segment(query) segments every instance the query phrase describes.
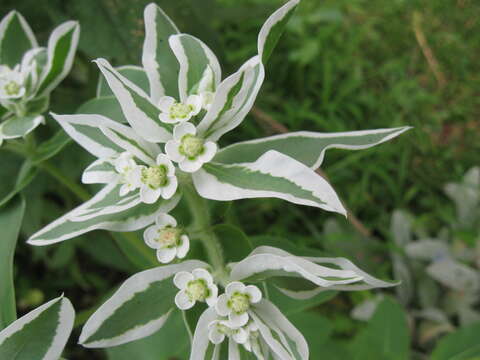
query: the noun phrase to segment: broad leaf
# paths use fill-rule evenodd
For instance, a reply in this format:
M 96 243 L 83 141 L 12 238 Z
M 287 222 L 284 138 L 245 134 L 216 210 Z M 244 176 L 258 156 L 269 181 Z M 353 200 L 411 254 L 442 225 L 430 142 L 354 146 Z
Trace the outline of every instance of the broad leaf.
M 141 89 L 147 94 L 149 90 L 149 83 L 146 72 L 142 67 L 131 65 L 126 65 L 124 66 L 116 67 L 115 70 L 130 81 Z M 98 81 L 96 94 L 97 98 L 114 96 L 114 94 L 108 85 L 104 77 L 100 77 Z
M 74 21 L 67 21 L 56 28 L 50 36 L 48 44 L 48 60 L 45 68 L 41 76 L 38 92 L 38 96 L 42 96 L 47 94 L 53 90 L 67 75 L 69 73 L 72 66 L 78 43 L 80 30 L 79 24 Z
M 89 319 L 82 330 L 79 341 L 84 347 L 108 347 L 122 344 L 149 336 L 161 328 L 175 307 L 174 298 L 178 290 L 173 283 L 173 276 L 180 271 L 191 271 L 197 268 L 203 268 L 208 265 L 200 261 L 192 260 L 175 265 L 163 266 L 137 273 L 124 282 L 111 298 L 101 306 Z
M 334 211 L 342 214 L 346 214 L 345 210 L 332 187 L 321 177 L 312 170 L 301 163 L 276 151 L 269 151 L 254 162 L 249 163 L 233 164 L 208 163 L 204 165 L 202 169 L 193 174 L 194 185 L 201 196 L 208 199 L 224 201 L 248 198 L 258 198 L 273 197 L 283 199 L 298 204 L 317 207 L 329 211 Z
M 255 56 L 249 60 L 235 73 L 228 77 L 220 83 L 215 94 L 212 105 L 207 113 L 198 126 L 198 133 L 206 138 L 213 141 L 217 141 L 222 135 L 240 125 L 250 110 L 253 105 L 264 79 L 265 71 L 259 56 Z
M 372 359 L 372 351 L 375 351 L 375 359 L 407 360 L 410 359 L 410 339 L 406 314 L 402 308 L 397 302 L 387 296 L 379 305 L 368 325 L 356 338 L 353 345 L 353 359 L 358 360 L 368 360 Z
M 25 203 L 23 198 L 18 197 L 9 202 L 7 206 L 0 208 L 0 227 L 2 230 L 2 238 L 0 242 L 0 329 L 4 328 L 16 319 L 16 307 L 14 286 L 13 279 L 13 262 L 16 245 L 25 209 Z
M 58 360 L 66 344 L 72 330 L 74 321 L 75 313 L 70 301 L 62 296 L 48 302 L 32 311 L 16 321 L 0 332 L 0 358 L 5 359 L 28 360 L 36 359 L 49 360 Z
M 98 59 L 96 62 L 118 101 L 127 120 L 135 131 L 148 141 L 155 142 L 165 142 L 172 138 L 171 132 L 172 128 L 171 124 L 166 124 L 160 121 L 159 117 L 160 111 L 155 104 L 151 102 L 147 94 L 141 89 L 117 71 L 104 59 Z
M 175 207 L 179 200 L 178 195 L 168 200 L 158 201 L 154 204 L 147 204 L 141 203 L 136 206 L 117 212 L 113 212 L 99 216 L 94 216 L 91 218 L 86 216 L 80 221 L 74 221 L 75 217 L 85 215 L 85 209 L 90 207 L 93 202 L 93 204 L 104 199 L 106 194 L 100 192 L 90 200 L 56 220 L 31 236 L 28 242 L 33 245 L 47 245 L 73 238 L 88 232 L 99 229 L 122 232 L 127 232 L 141 229 L 153 223 L 158 212 L 168 212 Z
M 185 101 L 188 95 L 197 94 L 201 81 L 209 71 L 213 73 L 212 86 L 210 91 L 214 92 L 221 80 L 221 71 L 219 62 L 214 53 L 200 40 L 188 34 L 173 35 L 169 39 L 169 44 L 180 65 L 178 80 L 178 86 L 181 101 Z
M 49 159 L 57 154 L 66 146 L 71 142 L 71 138 L 62 130 L 59 130 L 55 135 L 48 140 L 40 144 L 37 148 L 31 160 L 34 163 L 40 163 Z
M 169 45 L 168 40 L 171 35 L 180 33 L 172 20 L 154 3 L 147 5 L 144 12 L 145 28 L 145 39 L 143 47 L 142 63 L 148 77 L 150 85 L 150 95 L 153 102 L 157 103 L 161 96 L 167 95 L 175 98 L 179 100 L 178 82 L 179 64 Z
M 86 102 L 79 107 L 76 112 L 78 114 L 96 114 L 101 115 L 118 122 L 123 123 L 128 123 L 117 100 L 114 96 L 102 96 L 90 100 Z
M 457 331 L 446 336 L 439 341 L 431 356 L 431 360 L 474 360 L 480 358 L 480 342 L 479 344 L 480 323 L 476 323 L 457 330 Z
M 23 117 L 12 117 L 5 121 L 0 124 L 0 139 L 12 139 L 22 137 L 26 135 L 32 131 L 38 126 L 44 122 L 44 117 L 40 115 L 30 115 Z
M 336 133 L 322 133 L 302 131 L 303 132 L 296 132 L 236 143 L 226 147 L 220 150 L 215 157 L 214 161 L 226 164 L 249 162 L 253 161 L 266 152 L 270 150 L 275 150 L 291 157 L 314 169 L 320 167 L 327 149 L 334 148 L 357 150 L 365 149 L 387 141 L 401 134 L 411 127 L 401 127 L 399 128 L 370 130 Z
M 284 30 L 286 25 L 300 1 L 301 0 L 291 0 L 272 14 L 263 25 L 258 36 L 258 51 L 263 63 L 267 62 Z
M 14 10 L 13 10 L 5 16 L 0 23 L 0 64 L 4 64 L 12 68 L 21 62 L 23 55 L 29 50 L 38 46 L 38 44 L 30 27 L 21 14 Z

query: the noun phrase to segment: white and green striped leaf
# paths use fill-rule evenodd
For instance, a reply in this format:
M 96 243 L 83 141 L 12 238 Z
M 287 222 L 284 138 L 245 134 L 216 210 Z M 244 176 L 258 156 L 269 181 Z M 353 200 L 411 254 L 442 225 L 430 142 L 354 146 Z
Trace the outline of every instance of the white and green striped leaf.
M 246 62 L 238 71 L 222 81 L 218 87 L 211 107 L 198 126 L 198 133 L 212 141 L 217 141 L 222 135 L 238 126 L 247 115 L 254 103 L 257 95 L 263 82 L 265 74 L 264 68 L 259 56 L 255 56 Z
M 146 93 L 148 93 L 149 89 L 149 81 L 147 75 L 145 71 L 142 67 L 131 65 L 127 65 L 121 66 L 115 68 L 118 72 L 134 84 L 136 85 Z M 97 98 L 104 97 L 109 97 L 114 96 L 114 94 L 108 85 L 104 77 L 100 77 L 98 81 L 96 94 Z
M 173 276 L 180 271 L 191 271 L 197 268 L 204 268 L 208 266 L 205 262 L 190 260 L 178 264 L 159 267 L 137 273 L 125 281 L 109 300 L 104 303 L 88 320 L 82 330 L 79 341 L 84 347 L 99 348 L 115 346 L 146 337 L 159 330 L 164 324 L 175 307 L 174 298 L 178 290 L 173 283 Z
M 213 52 L 200 40 L 188 34 L 180 34 L 176 35 L 172 35 L 169 39 L 170 46 L 177 59 L 180 66 L 178 78 L 178 84 L 180 100 L 184 102 L 189 94 L 197 94 L 202 80 L 209 71 L 213 72 L 213 82 L 211 91 L 214 92 L 221 80 L 221 69 L 218 60 Z
M 225 164 L 229 164 L 253 161 L 269 150 L 276 150 L 297 160 L 309 167 L 313 169 L 320 167 L 327 149 L 334 148 L 353 150 L 359 150 L 368 148 L 390 140 L 410 129 L 410 127 L 399 127 L 397 128 L 355 131 L 349 132 L 327 133 L 308 132 L 306 131 L 296 132 L 236 143 L 221 149 L 214 158 L 214 162 L 219 162 Z
M 75 316 L 75 312 L 69 300 L 62 296 L 48 302 L 25 315 L 0 332 L 0 359 L 30 360 L 34 359 L 43 360 L 58 360 L 60 357 L 72 330 Z
M 147 75 L 150 86 L 150 92 L 151 100 L 155 103 L 159 102 L 160 97 L 167 95 L 179 100 L 178 82 L 179 64 L 169 45 L 168 39 L 171 35 L 178 34 L 179 31 L 171 19 L 155 4 L 152 3 L 146 6 L 144 13 L 145 29 L 145 39 L 143 47 L 142 63 Z
M 28 241 L 29 244 L 38 246 L 51 244 L 70 239 L 91 231 L 99 229 L 121 232 L 135 231 L 143 228 L 154 222 L 156 215 L 160 212 L 168 212 L 174 208 L 181 197 L 175 196 L 168 200 L 160 200 L 153 204 L 149 204 L 141 203 L 135 206 L 119 212 L 97 216 L 81 221 L 72 220 L 77 216 L 81 216 L 91 203 L 97 202 L 98 198 L 104 197 L 103 193 L 100 197 L 97 193 L 98 197 L 94 197 L 88 202 L 81 205 L 45 227 L 36 233 L 32 235 Z
M 105 78 L 112 91 L 115 95 L 127 120 L 134 130 L 145 139 L 152 142 L 165 142 L 172 138 L 171 132 L 172 128 L 171 124 L 162 123 L 159 118 L 160 111 L 155 104 L 152 103 L 146 93 L 140 88 L 117 71 L 104 59 L 98 59 L 96 62 Z
M 194 333 L 189 360 L 200 360 L 211 359 L 213 358 L 206 355 L 212 353 L 215 346 L 213 343 L 211 343 L 208 337 L 208 325 L 213 321 L 218 319 L 218 316 L 214 307 L 208 307 L 201 315 L 198 320 Z
M 38 46 L 37 41 L 30 27 L 21 14 L 14 10 L 13 10 L 4 17 L 0 23 L 0 64 L 8 66 L 12 68 L 21 62 L 23 55 L 29 50 Z
M 44 122 L 44 117 L 41 115 L 31 115 L 23 117 L 12 117 L 5 121 L 0 124 L 0 139 L 12 139 L 22 137 L 34 130 L 38 126 Z
M 263 63 L 267 62 L 284 30 L 286 25 L 300 1 L 301 0 L 291 0 L 272 14 L 263 25 L 258 36 L 258 53 L 261 58 Z
M 321 208 L 328 211 L 333 211 L 346 215 L 346 212 L 337 195 L 329 183 L 311 169 L 294 159 L 275 151 L 268 151 L 254 162 L 234 164 L 207 163 L 200 170 L 193 174 L 194 185 L 201 196 L 208 199 L 223 201 L 227 201 L 248 198 L 256 198 L 273 197 L 283 199 L 293 203 Z
M 299 360 L 309 360 L 309 350 L 308 345 L 305 339 L 298 329 L 287 319 L 275 305 L 266 299 L 262 299 L 258 304 L 255 304 L 249 312 L 254 322 L 258 327 L 261 337 L 265 342 L 273 353 L 280 359 Z
M 114 182 L 117 183 L 119 180 L 119 174 L 115 171 L 115 167 L 112 163 L 112 159 L 108 158 L 102 158 L 96 160 L 85 169 L 82 175 L 82 182 L 86 184 L 93 184 L 95 183 L 106 184 Z
M 76 112 L 78 114 L 95 114 L 104 116 L 120 123 L 128 123 L 117 100 L 114 96 L 103 96 L 89 100 L 81 105 Z
M 48 44 L 48 60 L 45 68 L 41 76 L 37 92 L 38 96 L 44 96 L 53 90 L 67 75 L 69 73 L 72 66 L 78 43 L 80 30 L 80 27 L 78 23 L 74 21 L 67 21 L 56 28 L 50 36 Z

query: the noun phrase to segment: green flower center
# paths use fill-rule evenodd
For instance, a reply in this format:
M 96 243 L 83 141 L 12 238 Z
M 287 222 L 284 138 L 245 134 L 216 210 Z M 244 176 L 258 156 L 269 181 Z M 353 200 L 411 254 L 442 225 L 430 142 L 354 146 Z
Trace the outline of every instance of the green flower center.
M 227 303 L 227 306 L 234 312 L 238 314 L 241 314 L 245 312 L 249 309 L 250 305 L 250 299 L 249 295 L 237 292 L 235 292 L 230 298 Z
M 156 190 L 157 189 L 166 185 L 168 181 L 167 176 L 168 171 L 166 166 L 161 165 L 159 166 L 155 166 L 142 169 L 141 177 L 141 181 L 152 189 Z
M 187 118 L 190 113 L 194 110 L 193 106 L 181 103 L 174 103 L 170 108 L 170 117 L 173 119 L 183 119 Z
M 182 233 L 183 232 L 179 229 L 172 227 L 168 227 L 158 230 L 159 237 L 155 240 L 161 244 L 165 247 L 170 248 L 178 245 L 180 241 L 180 237 Z
M 193 280 L 188 283 L 186 288 L 185 290 L 187 295 L 191 301 L 203 301 L 209 296 L 210 292 L 206 283 L 205 280 L 201 279 L 196 279 L 198 280 Z
M 204 140 L 198 137 L 188 134 L 182 137 L 180 148 L 180 153 L 181 153 L 190 159 L 195 159 L 199 155 L 203 153 L 204 149 Z
M 11 81 L 4 86 L 5 91 L 9 96 L 16 95 L 20 92 L 20 85 L 14 81 Z

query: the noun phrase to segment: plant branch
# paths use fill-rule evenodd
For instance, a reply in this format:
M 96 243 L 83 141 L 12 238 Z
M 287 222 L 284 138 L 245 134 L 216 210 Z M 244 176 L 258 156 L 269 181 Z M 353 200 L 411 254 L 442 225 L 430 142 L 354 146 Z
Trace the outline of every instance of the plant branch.
M 287 127 L 277 121 L 268 114 L 259 108 L 254 106 L 251 111 L 251 113 L 258 123 L 267 130 L 272 131 L 276 133 L 288 133 L 289 131 Z M 347 212 L 347 219 L 354 228 L 356 230 L 363 236 L 367 237 L 371 237 L 371 232 L 352 212 L 344 203 L 344 206 Z M 328 181 L 327 175 L 319 168 L 314 171 Z

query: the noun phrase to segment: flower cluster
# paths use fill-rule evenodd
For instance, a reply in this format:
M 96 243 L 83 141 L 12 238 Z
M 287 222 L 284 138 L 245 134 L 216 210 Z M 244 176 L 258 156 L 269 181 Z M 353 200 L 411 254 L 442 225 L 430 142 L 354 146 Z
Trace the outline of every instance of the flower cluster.
M 78 42 L 79 34 L 79 24 L 73 21 L 66 22 L 57 27 L 50 36 L 47 48 L 40 47 L 30 27 L 21 14 L 15 11 L 11 11 L 0 21 L 0 122 L 0 144 L 6 139 L 23 137 L 43 122 L 45 118 L 41 115 L 48 107 L 50 93 L 63 79 L 69 72 L 72 65 Z M 16 51 L 7 51 L 13 47 Z

